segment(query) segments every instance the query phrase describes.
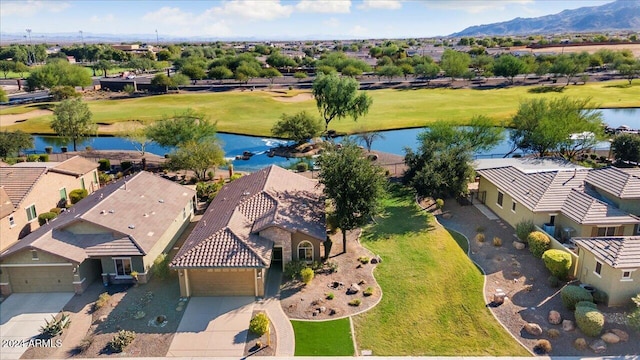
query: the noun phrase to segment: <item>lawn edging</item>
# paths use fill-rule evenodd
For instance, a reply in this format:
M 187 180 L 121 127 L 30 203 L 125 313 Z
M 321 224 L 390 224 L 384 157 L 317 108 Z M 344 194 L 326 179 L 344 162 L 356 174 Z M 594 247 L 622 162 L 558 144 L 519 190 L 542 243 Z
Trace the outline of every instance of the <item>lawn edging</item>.
M 460 232 L 453 229 L 449 228 L 443 226 L 444 230 L 455 232 L 459 234 L 465 238 L 468 244 L 467 256 L 482 273 L 483 281 L 483 299 L 487 299 L 486 286 L 487 282 L 486 271 L 475 261 L 470 257 L 471 245 L 469 238 L 465 235 Z M 533 356 L 537 356 L 533 351 L 526 346 L 503 324 L 490 307 L 488 307 L 490 312 L 494 318 L 506 332 L 526 350 Z M 442 226 L 436 217 L 434 216 L 435 221 Z

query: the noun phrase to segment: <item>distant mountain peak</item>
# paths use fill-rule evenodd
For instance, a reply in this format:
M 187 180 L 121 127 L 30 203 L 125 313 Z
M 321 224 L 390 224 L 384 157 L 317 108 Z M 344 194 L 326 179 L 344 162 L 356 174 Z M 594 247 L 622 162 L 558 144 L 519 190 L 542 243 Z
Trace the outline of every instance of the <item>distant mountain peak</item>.
M 533 18 L 527 18 L 517 17 L 509 21 L 468 27 L 460 32 L 451 34 L 452 37 L 471 36 L 487 36 L 522 35 L 579 32 L 595 32 L 617 30 L 640 30 L 640 0 L 618 0 L 600 6 L 584 7 L 571 10 L 564 10 L 560 13 Z

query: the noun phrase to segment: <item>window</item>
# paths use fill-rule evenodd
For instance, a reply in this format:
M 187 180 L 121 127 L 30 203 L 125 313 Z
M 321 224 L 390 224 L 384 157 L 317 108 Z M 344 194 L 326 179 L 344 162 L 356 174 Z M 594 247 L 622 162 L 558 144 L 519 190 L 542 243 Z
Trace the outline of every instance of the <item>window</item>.
M 82 178 L 80 179 L 81 183 L 81 187 L 84 191 L 86 189 L 85 184 L 84 178 Z
M 631 275 L 633 270 L 623 270 L 622 277 L 622 279 L 620 280 L 627 281 L 632 281 Z
M 511 211 L 515 213 L 516 211 L 516 202 L 514 201 L 512 201 Z
M 640 235 L 640 224 L 636 224 L 635 227 L 635 231 L 633 232 L 637 235 Z
M 183 208 L 183 219 L 186 219 L 187 217 L 187 213 L 186 208 Z
M 503 205 L 503 201 L 504 195 L 503 193 L 499 191 L 498 193 L 497 204 L 498 206 L 502 207 Z
M 93 181 L 97 186 L 98 182 L 97 171 L 93 171 Z
M 298 246 L 298 260 L 303 261 L 313 261 L 313 246 L 310 242 L 306 241 L 302 241 Z
M 10 227 L 14 227 L 16 225 L 15 222 L 14 215 L 10 215 L 9 218 L 8 217 Z
M 61 188 L 59 191 L 60 195 L 60 199 L 66 201 L 67 199 L 67 193 L 66 188 Z
M 596 265 L 595 268 L 594 273 L 600 277 L 602 268 L 602 263 L 598 261 L 596 261 Z
M 35 206 L 35 204 L 26 208 L 27 220 L 30 222 L 36 219 L 37 218 L 37 214 Z
M 115 265 L 116 271 L 116 276 L 129 276 L 131 273 L 131 259 L 129 258 L 114 258 Z
M 599 237 L 610 236 L 615 236 L 616 228 L 614 227 L 599 227 L 597 232 L 597 236 Z
M 36 250 L 32 250 L 31 253 L 32 257 L 32 260 L 39 260 L 38 253 Z

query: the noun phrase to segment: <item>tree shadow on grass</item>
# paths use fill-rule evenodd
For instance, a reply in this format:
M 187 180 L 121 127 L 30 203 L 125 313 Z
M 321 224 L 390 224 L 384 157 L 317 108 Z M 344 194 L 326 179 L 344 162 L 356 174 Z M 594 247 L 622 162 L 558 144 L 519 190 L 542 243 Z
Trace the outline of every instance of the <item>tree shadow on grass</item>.
M 563 86 L 538 86 L 540 87 L 536 87 L 528 89 L 527 92 L 537 94 L 548 93 L 552 92 L 561 93 L 564 91 L 565 87 Z

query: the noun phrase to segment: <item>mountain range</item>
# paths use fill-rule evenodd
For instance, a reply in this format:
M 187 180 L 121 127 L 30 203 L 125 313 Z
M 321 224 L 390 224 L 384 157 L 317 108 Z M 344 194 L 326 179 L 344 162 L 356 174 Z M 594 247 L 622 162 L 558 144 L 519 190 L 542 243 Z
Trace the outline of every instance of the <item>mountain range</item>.
M 549 15 L 533 18 L 516 18 L 510 21 L 469 27 L 459 32 L 450 35 L 451 37 L 474 36 L 489 36 L 520 35 L 563 33 L 594 32 L 629 30 L 640 30 L 640 0 L 618 0 L 600 6 L 586 7 L 570 10 L 565 10 L 557 14 Z

